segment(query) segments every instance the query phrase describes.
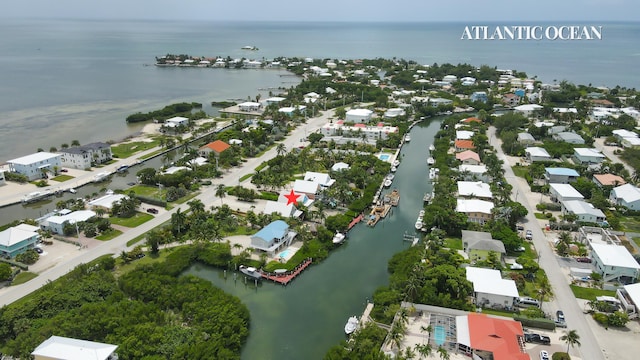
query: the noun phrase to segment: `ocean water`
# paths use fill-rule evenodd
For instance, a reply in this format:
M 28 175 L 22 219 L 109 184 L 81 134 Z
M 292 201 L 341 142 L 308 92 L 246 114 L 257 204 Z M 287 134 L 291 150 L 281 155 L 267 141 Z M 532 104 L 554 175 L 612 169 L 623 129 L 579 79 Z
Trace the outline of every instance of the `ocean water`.
M 635 87 L 640 86 L 640 74 L 634 68 L 640 57 L 638 42 L 640 23 L 585 24 L 603 26 L 603 41 L 478 41 L 460 40 L 465 26 L 486 24 L 441 23 L 359 23 L 237 22 L 229 23 L 148 21 L 4 20 L 0 25 L 0 118 L 0 162 L 35 151 L 39 147 L 46 149 L 78 138 L 82 143 L 119 139 L 140 129 L 141 124 L 129 126 L 123 121 L 130 113 L 150 111 L 176 101 L 195 101 L 207 104 L 214 100 L 243 99 L 265 93 L 260 88 L 291 87 L 296 83 L 292 77 L 280 77 L 282 71 L 264 70 L 171 69 L 151 67 L 155 57 L 168 53 L 180 53 L 194 55 L 244 57 L 269 59 L 278 56 L 290 56 L 341 59 L 346 58 L 402 58 L 423 64 L 444 63 L 468 63 L 479 66 L 484 64 L 523 71 L 543 81 L 564 80 L 582 84 Z M 259 51 L 249 52 L 239 49 L 246 45 L 258 46 Z

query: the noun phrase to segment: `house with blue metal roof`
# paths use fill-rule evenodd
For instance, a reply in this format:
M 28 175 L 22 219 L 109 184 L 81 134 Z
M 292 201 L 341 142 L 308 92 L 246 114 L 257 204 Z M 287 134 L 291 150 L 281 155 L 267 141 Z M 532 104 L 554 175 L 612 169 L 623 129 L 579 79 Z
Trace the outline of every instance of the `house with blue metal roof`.
M 580 174 L 576 170 L 568 168 L 564 168 L 558 167 L 560 168 L 545 168 L 545 179 L 547 183 L 566 184 L 576 181 Z
M 297 233 L 293 231 L 290 231 L 289 226 L 284 220 L 276 220 L 266 226 L 251 237 L 251 246 L 256 249 L 266 252 L 268 255 L 273 256 L 279 250 L 290 245 Z

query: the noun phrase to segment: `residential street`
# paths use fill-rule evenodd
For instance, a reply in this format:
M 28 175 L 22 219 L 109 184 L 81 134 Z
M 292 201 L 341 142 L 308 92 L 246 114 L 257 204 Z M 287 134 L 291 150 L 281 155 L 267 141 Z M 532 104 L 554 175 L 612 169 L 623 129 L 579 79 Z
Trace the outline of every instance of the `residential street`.
M 118 255 L 124 250 L 128 250 L 134 246 L 126 248 L 127 242 L 170 220 L 173 213 L 180 209 L 184 212 L 188 209 L 188 204 L 182 204 L 169 211 L 161 213 L 151 220 L 137 227 L 133 228 L 114 239 L 105 242 L 79 255 L 60 265 L 45 271 L 26 283 L 19 285 L 0 289 L 0 307 L 9 304 L 25 296 L 38 289 L 48 282 L 56 279 L 64 275 L 80 264 L 89 262 L 103 255 L 110 254 Z M 306 144 L 306 142 L 300 142 L 302 138 L 318 129 L 327 122 L 329 118 L 334 116 L 333 110 L 329 110 L 317 117 L 308 119 L 306 123 L 293 130 L 287 138 L 282 141 L 288 150 Z M 234 168 L 220 179 L 214 179 L 214 183 L 230 186 L 239 185 L 239 179 L 248 174 L 253 173 L 255 168 L 264 161 L 276 157 L 276 147 L 274 146 L 259 158 L 251 158 L 239 168 Z M 214 195 L 216 187 L 211 187 L 206 191 L 195 197 L 202 201 L 206 208 L 219 204 L 219 199 Z M 228 203 L 236 200 L 227 198 L 226 197 L 223 201 Z
M 556 258 L 555 254 L 548 242 L 542 229 L 534 215 L 535 210 L 535 203 L 530 203 L 530 196 L 518 196 L 518 201 L 527 208 L 528 214 L 524 223 L 525 228 L 532 230 L 534 247 L 540 255 L 539 264 L 545 271 L 553 290 L 554 296 L 553 300 L 544 304 L 542 309 L 547 313 L 554 314 L 557 309 L 563 309 L 569 330 L 576 330 L 580 337 L 581 346 L 569 350 L 571 354 L 579 355 L 582 360 L 604 360 L 605 357 L 597 340 L 588 324 L 581 307 L 573 294 Z M 503 166 L 505 177 L 512 186 L 512 198 L 516 199 L 516 194 L 529 194 L 530 190 L 526 183 L 515 180 L 516 178 L 506 157 L 501 148 L 502 141 L 495 136 L 495 127 L 490 127 L 487 133 L 490 143 L 496 150 L 499 159 L 505 161 Z

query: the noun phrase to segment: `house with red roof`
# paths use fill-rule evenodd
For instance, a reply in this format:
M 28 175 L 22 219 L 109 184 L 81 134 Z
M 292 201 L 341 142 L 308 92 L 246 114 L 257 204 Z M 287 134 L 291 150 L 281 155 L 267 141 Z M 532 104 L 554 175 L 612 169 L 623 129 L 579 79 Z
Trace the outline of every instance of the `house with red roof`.
M 457 152 L 475 149 L 475 147 L 472 140 L 456 140 L 454 144 L 455 150 Z
M 229 148 L 231 146 L 225 142 L 220 140 L 216 140 L 205 145 L 199 148 L 198 153 L 201 156 L 206 158 L 212 153 L 214 153 L 216 157 Z
M 476 123 L 483 123 L 481 122 L 483 121 L 476 117 L 470 117 L 461 121 L 461 123 L 470 124 L 475 122 Z
M 521 323 L 513 320 L 501 319 L 490 317 L 485 314 L 473 313 L 467 315 L 457 316 L 456 321 L 457 342 L 460 350 L 473 359 L 516 360 L 531 360 L 530 356 L 526 353 L 523 328 Z
M 475 152 L 470 150 L 465 150 L 467 151 L 463 151 L 456 154 L 456 160 L 458 160 L 462 162 L 462 164 L 467 165 L 478 165 L 481 163 L 479 155 Z

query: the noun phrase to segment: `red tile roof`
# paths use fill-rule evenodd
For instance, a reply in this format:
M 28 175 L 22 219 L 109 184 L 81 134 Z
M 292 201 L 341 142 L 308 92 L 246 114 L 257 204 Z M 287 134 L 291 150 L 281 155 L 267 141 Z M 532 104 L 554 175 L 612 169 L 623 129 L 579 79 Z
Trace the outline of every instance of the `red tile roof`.
M 477 350 L 482 350 L 492 352 L 494 360 L 530 360 L 528 353 L 523 353 L 518 339 L 524 336 L 521 323 L 513 320 L 506 320 L 489 317 L 485 314 L 469 313 L 468 318 L 469 331 L 471 347 Z
M 231 146 L 225 142 L 220 140 L 215 141 L 207 144 L 202 147 L 206 147 L 210 149 L 219 154 L 220 153 L 226 150 Z
M 470 117 L 468 118 L 463 120 L 462 122 L 465 123 L 469 123 L 474 122 L 483 123 L 481 122 L 483 121 L 476 117 Z
M 474 149 L 475 147 L 472 140 L 456 140 L 455 143 L 455 148 L 458 149 Z
M 469 159 L 474 159 L 479 162 L 480 162 L 480 158 L 478 154 L 473 151 L 469 150 L 467 150 L 456 154 L 456 159 L 462 161 Z
M 610 174 L 594 174 L 593 177 L 603 186 L 617 186 L 626 184 L 626 181 L 621 177 L 616 175 Z

